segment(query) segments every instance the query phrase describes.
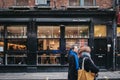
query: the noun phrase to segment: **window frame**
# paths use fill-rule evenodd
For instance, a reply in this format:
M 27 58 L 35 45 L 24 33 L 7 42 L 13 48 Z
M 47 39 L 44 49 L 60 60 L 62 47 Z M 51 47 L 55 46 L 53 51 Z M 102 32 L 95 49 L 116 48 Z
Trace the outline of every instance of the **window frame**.
M 28 6 L 29 4 L 29 0 L 25 0 L 26 3 L 22 4 L 21 5 L 21 0 L 15 0 L 16 7 L 17 6 Z
M 76 2 L 79 2 L 78 4 L 80 5 L 78 6 L 87 6 L 89 5 L 85 5 L 85 0 L 80 0 Z M 96 0 L 93 0 L 93 5 L 91 6 L 96 6 Z M 69 1 L 69 7 L 70 5 L 70 0 Z
M 50 0 L 42 0 L 46 3 L 39 3 L 39 0 L 35 0 L 35 5 L 44 6 L 50 6 Z

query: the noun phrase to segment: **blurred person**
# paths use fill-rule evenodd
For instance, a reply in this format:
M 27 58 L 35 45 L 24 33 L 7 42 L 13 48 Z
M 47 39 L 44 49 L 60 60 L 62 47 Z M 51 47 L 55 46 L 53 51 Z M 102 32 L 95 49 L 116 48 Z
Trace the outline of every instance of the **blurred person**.
M 80 55 L 80 58 L 79 58 L 79 66 L 80 66 L 80 70 L 82 68 L 82 61 L 83 61 L 83 59 L 84 59 L 84 68 L 87 72 L 91 71 L 92 73 L 95 73 L 95 78 L 96 78 L 96 76 L 98 75 L 99 70 L 98 67 L 94 64 L 93 60 L 91 59 L 91 55 L 90 55 L 91 50 L 89 46 L 84 46 L 80 48 L 79 55 Z M 85 58 L 85 59 L 84 58 Z
M 77 72 L 79 68 L 79 64 L 78 51 L 78 47 L 75 45 L 74 44 L 70 50 L 69 49 L 68 58 L 69 65 L 68 72 L 68 80 L 77 80 L 78 74 Z

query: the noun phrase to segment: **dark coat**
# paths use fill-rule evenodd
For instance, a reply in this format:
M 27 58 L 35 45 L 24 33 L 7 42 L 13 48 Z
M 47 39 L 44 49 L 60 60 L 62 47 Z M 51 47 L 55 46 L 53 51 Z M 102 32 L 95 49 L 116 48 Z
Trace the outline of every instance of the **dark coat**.
M 76 68 L 75 58 L 74 55 L 69 55 L 68 58 L 69 63 L 68 76 L 68 80 L 77 80 L 78 74 Z
M 100 71 L 99 70 L 97 66 L 93 63 L 89 57 L 86 57 L 84 63 L 84 68 L 87 72 L 90 71 L 96 74 Z M 83 57 L 79 59 L 79 65 L 81 69 L 82 67 L 82 62 L 84 57 Z

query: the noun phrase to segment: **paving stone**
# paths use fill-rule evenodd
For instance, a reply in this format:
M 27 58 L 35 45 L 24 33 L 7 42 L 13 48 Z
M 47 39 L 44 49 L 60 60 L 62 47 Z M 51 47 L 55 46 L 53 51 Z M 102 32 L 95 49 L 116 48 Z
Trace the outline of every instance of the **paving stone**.
M 23 72 L 25 73 L 0 73 L 0 80 L 67 80 L 67 77 L 68 73 L 66 72 L 45 72 L 31 73 L 27 73 Z M 120 71 L 114 71 L 112 72 L 108 71 L 106 72 L 99 72 L 98 80 L 120 80 Z

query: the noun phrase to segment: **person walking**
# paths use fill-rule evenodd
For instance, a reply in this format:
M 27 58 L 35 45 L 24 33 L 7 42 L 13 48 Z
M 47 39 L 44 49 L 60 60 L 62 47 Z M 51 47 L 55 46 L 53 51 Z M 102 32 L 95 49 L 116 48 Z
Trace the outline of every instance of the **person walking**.
M 69 65 L 68 72 L 68 80 L 77 80 L 78 74 L 78 72 L 77 72 L 79 68 L 79 64 L 78 53 L 78 47 L 75 45 L 74 44 L 70 50 L 69 49 L 68 58 Z
M 84 60 L 84 68 L 87 72 L 92 71 L 90 72 L 95 73 L 95 78 L 98 74 L 99 70 L 97 66 L 96 66 L 91 58 L 90 51 L 91 53 L 91 50 L 89 46 L 84 46 L 80 48 L 79 55 L 80 55 L 79 62 L 79 66 L 81 70 L 82 66 L 83 58 Z

